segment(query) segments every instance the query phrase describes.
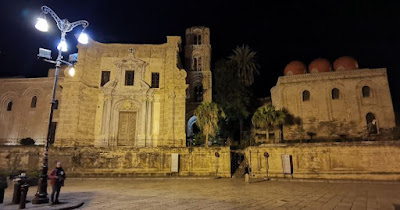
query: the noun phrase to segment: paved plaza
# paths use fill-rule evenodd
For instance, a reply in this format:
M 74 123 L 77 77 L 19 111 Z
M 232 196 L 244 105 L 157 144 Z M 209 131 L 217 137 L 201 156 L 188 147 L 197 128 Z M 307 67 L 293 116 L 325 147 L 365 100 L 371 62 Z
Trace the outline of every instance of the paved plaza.
M 142 179 L 137 179 L 91 180 L 67 179 L 60 198 L 62 202 L 76 203 L 81 201 L 85 204 L 79 209 L 399 209 L 400 201 L 400 183 L 338 183 L 316 182 L 297 182 L 277 181 L 251 180 L 251 184 L 245 184 L 242 179 L 167 179 L 154 178 Z M 12 186 L 6 190 L 5 204 L 10 202 L 12 195 Z M 37 188 L 31 187 L 28 194 L 28 200 L 32 199 Z M 11 206 L 2 204 L 0 208 L 11 209 Z M 56 207 L 48 207 L 42 209 L 52 209 Z M 14 206 L 16 210 L 19 206 Z

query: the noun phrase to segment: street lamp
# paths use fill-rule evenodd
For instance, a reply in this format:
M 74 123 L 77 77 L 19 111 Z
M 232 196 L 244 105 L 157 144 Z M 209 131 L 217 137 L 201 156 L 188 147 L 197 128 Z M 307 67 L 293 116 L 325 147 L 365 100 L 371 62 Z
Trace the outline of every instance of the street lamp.
M 56 61 L 49 60 L 49 55 L 45 56 L 45 61 L 55 64 L 56 68 L 52 96 L 50 113 L 49 117 L 48 132 L 45 150 L 43 159 L 42 172 L 39 180 L 37 194 L 36 192 L 35 197 L 32 201 L 33 204 L 49 203 L 49 199 L 47 196 L 47 183 L 48 161 L 48 157 L 49 143 L 51 140 L 51 133 L 53 113 L 55 102 L 55 95 L 57 86 L 57 82 L 59 73 L 59 69 L 62 62 L 71 65 L 73 64 L 62 60 L 62 52 L 67 52 L 67 44 L 65 38 L 66 33 L 72 31 L 76 27 L 80 25 L 85 29 L 89 24 L 86 20 L 82 20 L 76 21 L 71 23 L 66 19 L 61 20 L 56 14 L 53 10 L 46 6 L 41 7 L 42 12 L 36 23 L 35 28 L 43 32 L 48 31 L 48 26 L 47 21 L 45 15 L 50 14 L 52 18 L 56 21 L 58 27 L 61 32 L 61 38 L 57 48 L 58 50 L 58 55 Z M 83 44 L 88 44 L 88 37 L 86 33 L 83 33 L 84 29 L 79 37 L 78 41 Z M 74 76 L 76 70 L 72 67 L 69 71 L 70 76 Z M 39 53 L 45 51 L 45 49 L 39 49 Z

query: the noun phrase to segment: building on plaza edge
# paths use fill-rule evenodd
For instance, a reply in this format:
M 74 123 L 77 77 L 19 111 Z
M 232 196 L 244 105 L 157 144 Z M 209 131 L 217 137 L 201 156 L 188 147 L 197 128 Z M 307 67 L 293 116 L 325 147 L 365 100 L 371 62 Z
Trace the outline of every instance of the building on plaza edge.
M 186 29 L 186 45 L 184 49 L 185 70 L 180 58 L 182 37 L 176 36 L 167 36 L 167 42 L 163 44 L 108 44 L 90 40 L 88 45 L 78 44 L 78 59 L 75 67 L 76 71 L 75 77 L 70 77 L 62 68 L 57 93 L 57 106 L 50 135 L 56 146 L 64 146 L 81 145 L 103 147 L 121 146 L 142 147 L 179 147 L 186 146 L 186 131 L 191 130 L 196 118 L 193 114 L 194 109 L 204 100 L 211 101 L 211 80 L 210 61 L 211 57 L 210 30 L 206 27 L 194 27 Z M 0 144 L 17 145 L 21 139 L 30 137 L 35 140 L 37 144 L 44 144 L 46 140 L 52 87 L 54 76 L 54 70 L 50 70 L 48 77 L 31 79 L 23 78 L 0 79 Z
M 284 76 L 279 77 L 276 85 L 271 90 L 272 103 L 276 108 L 285 110 L 295 118 L 298 122 L 283 126 L 283 136 L 284 140 L 303 139 L 310 138 L 309 134 L 316 138 L 363 137 L 384 134 L 395 126 L 395 118 L 389 86 L 388 83 L 386 68 L 371 69 L 367 68 L 359 69 L 358 62 L 353 58 L 348 56 L 344 56 L 334 60 L 333 67 L 327 59 L 320 58 L 316 59 L 309 64 L 308 69 L 301 61 L 292 61 L 284 68 Z M 280 131 L 275 131 L 275 143 L 282 137 Z

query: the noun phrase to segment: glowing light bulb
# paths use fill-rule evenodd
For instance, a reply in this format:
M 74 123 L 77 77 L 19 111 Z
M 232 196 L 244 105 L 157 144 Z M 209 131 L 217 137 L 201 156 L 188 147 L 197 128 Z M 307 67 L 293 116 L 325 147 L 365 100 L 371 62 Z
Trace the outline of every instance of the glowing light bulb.
M 75 74 L 75 68 L 73 67 L 71 67 L 68 72 L 68 73 L 72 78 Z
M 66 41 L 65 40 L 61 40 L 57 47 L 57 49 L 63 51 L 61 52 L 66 52 L 68 50 Z
M 89 39 L 87 34 L 83 32 L 81 32 L 80 36 L 78 38 L 78 42 L 82 44 L 87 44 Z
M 35 26 L 35 28 L 39 30 L 39 31 L 46 32 L 48 31 L 48 27 L 47 20 L 44 18 L 43 17 L 39 17 L 38 19 L 37 17 L 37 22 Z

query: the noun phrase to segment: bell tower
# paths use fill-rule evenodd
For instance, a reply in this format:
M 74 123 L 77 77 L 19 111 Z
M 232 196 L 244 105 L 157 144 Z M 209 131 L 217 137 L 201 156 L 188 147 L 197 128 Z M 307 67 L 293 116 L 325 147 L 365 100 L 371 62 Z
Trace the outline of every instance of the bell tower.
M 209 28 L 202 26 L 196 26 L 187 29 L 185 34 L 186 38 L 185 51 L 185 68 L 187 72 L 187 84 L 189 85 L 187 90 L 186 105 L 186 122 L 193 116 L 193 112 L 201 102 L 206 101 L 212 101 L 212 77 L 210 68 L 211 58 L 210 32 Z

